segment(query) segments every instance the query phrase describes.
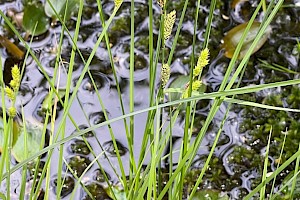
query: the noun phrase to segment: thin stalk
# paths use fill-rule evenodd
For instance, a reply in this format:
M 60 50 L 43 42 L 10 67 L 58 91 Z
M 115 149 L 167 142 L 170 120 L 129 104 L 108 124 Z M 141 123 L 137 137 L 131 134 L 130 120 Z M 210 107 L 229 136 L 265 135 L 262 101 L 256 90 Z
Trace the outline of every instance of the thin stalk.
M 81 180 L 70 166 L 65 159 L 64 157 L 63 160 L 67 168 L 67 170 L 71 171 L 70 172 L 77 181 L 77 183 L 79 183 L 83 189 L 92 200 L 95 200 L 94 196 L 93 196 L 83 183 L 82 184 Z M 87 172 L 85 171 L 88 171 L 92 165 L 91 164 L 94 164 L 95 160 L 95 158 L 86 169 L 84 170 L 83 175 Z M 74 199 L 73 198 L 73 196 L 71 196 L 70 200 Z
M 300 171 L 298 171 L 295 175 L 290 178 L 289 181 L 288 181 L 283 185 L 281 187 L 274 196 L 271 197 L 273 198 L 268 198 L 271 200 L 282 199 L 282 197 L 280 198 L 275 198 L 277 197 L 281 194 L 283 190 L 291 185 L 293 180 L 295 180 L 298 175 L 299 175 Z M 290 196 L 289 199 L 292 199 Z
M 11 171 L 11 166 L 10 168 L 11 160 L 11 153 L 13 137 L 13 120 L 10 116 L 9 119 L 8 124 L 10 128 L 9 129 L 9 133 L 10 133 L 8 137 L 8 153 L 6 157 L 6 171 L 8 174 L 7 178 L 6 179 L 6 190 L 7 200 L 10 200 L 10 194 L 11 186 L 10 188 L 11 181 L 10 177 L 12 172 Z
M 73 101 L 76 95 L 79 88 L 84 77 L 86 72 L 87 72 L 89 64 L 90 64 L 96 52 L 96 50 L 103 38 L 108 28 L 108 26 L 112 21 L 113 18 L 118 10 L 119 9 L 115 9 L 112 14 L 103 30 L 100 35 L 85 65 L 81 75 L 78 80 L 76 85 L 70 98 L 69 103 L 67 106 L 68 107 L 64 107 L 65 111 L 63 114 L 61 124 L 60 122 L 56 136 L 54 140 L 56 142 L 60 134 L 59 133 L 63 130 L 64 126 L 64 122 L 69 114 L 69 111 Z M 47 164 L 48 164 L 53 152 L 52 148 L 48 153 L 48 157 L 46 163 Z M 74 124 L 76 126 L 77 126 L 75 122 Z M 1 10 L 0 13 L 1 15 Z
M 131 20 L 130 39 L 130 78 L 129 82 L 130 94 L 130 99 L 129 112 L 134 112 L 134 69 L 135 65 L 134 52 L 134 44 L 135 34 L 134 27 L 135 17 L 134 12 L 135 14 L 134 7 L 134 0 L 131 0 L 130 15 Z M 133 177 L 136 172 L 136 164 L 134 160 L 133 154 L 130 154 L 130 158 L 129 167 L 130 168 L 129 175 L 129 184 L 131 184 L 133 180 Z M 130 137 L 128 143 L 129 146 L 133 147 L 134 145 L 134 116 L 130 116 Z
M 161 49 L 162 67 L 165 62 L 165 41 L 164 36 L 165 18 L 167 14 L 166 7 L 167 6 L 163 6 L 163 11 L 161 23 L 161 27 L 160 32 L 162 37 L 161 38 L 162 49 Z M 160 157 L 160 159 L 157 168 L 158 179 L 157 182 L 157 193 L 159 194 L 162 188 L 162 172 L 161 168 L 162 162 Z M 157 96 L 158 103 L 161 104 L 164 102 L 164 95 L 162 91 L 163 90 L 161 85 L 160 85 Z M 157 114 L 157 119 L 159 119 L 156 123 L 156 127 L 160 127 L 160 121 L 162 121 L 163 115 L 162 117 L 163 112 L 163 108 L 160 108 L 159 112 Z M 158 138 L 161 138 L 162 132 L 161 134 L 161 129 L 156 129 L 156 132 L 155 132 L 158 136 Z M 154 151 L 154 155 L 152 152 L 151 156 L 151 160 L 152 159 L 156 157 L 156 151 Z M 152 74 L 153 77 L 154 75 L 153 79 L 155 79 L 155 74 Z M 154 185 L 154 192 L 156 188 L 156 185 Z M 156 197 L 156 194 L 153 196 Z
M 3 128 L 4 131 L 3 132 L 4 135 L 3 140 L 3 149 L 1 154 L 0 163 L 0 177 L 1 183 L 3 179 L 2 178 L 4 168 L 5 160 L 7 153 L 8 133 L 7 130 L 8 130 L 7 123 L 6 111 L 5 98 L 4 84 L 3 77 L 3 69 L 2 62 L 2 58 L 0 55 L 0 70 L 1 90 L 1 94 L 2 110 Z
M 148 34 L 149 38 L 148 42 L 149 42 L 149 91 L 149 105 L 150 107 L 152 103 L 155 90 L 155 86 L 156 68 L 154 65 L 154 60 L 153 33 L 153 2 L 154 1 L 150 0 L 148 2 L 148 13 L 149 21 L 148 19 L 149 30 Z M 148 124 L 147 124 L 145 128 L 144 134 L 143 138 L 138 163 L 138 169 L 140 165 L 141 167 L 143 158 L 145 158 L 145 154 L 148 141 L 148 134 L 146 134 L 146 132 Z M 138 178 L 135 177 L 136 183 L 131 183 L 135 185 L 135 190 L 138 190 L 138 186 L 140 181 L 139 176 L 140 178 L 140 170 L 137 170 L 136 175 Z M 147 120 L 149 119 L 150 115 L 151 112 L 148 112 L 148 115 Z
M 64 109 L 69 103 L 69 97 L 72 80 L 73 69 L 75 61 L 76 46 L 74 45 L 78 42 L 79 31 L 83 9 L 83 1 L 79 1 L 79 6 L 76 23 L 73 39 L 74 42 L 72 48 L 70 60 L 68 68 L 67 83 L 66 82 L 65 100 L 63 105 Z M 58 168 L 58 169 L 62 169 L 63 161 L 63 157 L 64 145 L 62 144 L 59 149 Z M 57 188 L 59 188 L 59 192 L 60 192 L 62 187 L 61 182 L 61 170 L 58 170 L 57 183 Z M 62 125 L 61 138 L 64 138 L 65 136 L 66 121 L 65 120 L 60 124 Z M 56 113 L 56 109 L 54 109 L 54 111 L 52 119 L 52 127 L 54 131 L 54 125 Z M 64 22 L 65 22 L 67 11 L 68 8 L 66 6 L 65 11 L 64 18 Z M 60 198 L 60 193 L 57 196 L 57 200 L 59 196 Z M 59 81 L 57 86 L 59 90 Z M 59 131 L 57 135 L 59 135 Z
M 64 105 L 68 104 L 68 100 L 70 89 L 70 83 L 72 79 L 73 65 L 74 65 L 75 51 L 76 47 L 74 47 L 77 41 L 78 37 L 81 18 L 83 6 L 83 2 L 79 0 L 79 7 L 77 16 L 77 20 L 74 35 L 74 42 L 72 48 L 71 56 L 69 66 L 68 76 L 67 80 L 67 84 L 65 94 L 65 100 Z M 56 198 L 57 200 L 60 198 L 63 185 L 62 184 L 62 170 L 57 170 L 57 194 Z M 55 98 L 55 106 L 54 104 L 53 114 L 51 118 L 51 132 L 54 133 L 55 120 L 56 114 L 57 98 Z M 62 169 L 63 159 L 63 153 L 64 145 L 62 144 L 59 149 L 58 165 L 58 169 Z M 59 62 L 61 50 L 61 45 L 59 48 L 59 54 L 57 54 L 56 61 L 56 66 L 58 63 L 59 71 L 60 69 L 60 64 Z M 65 7 L 63 22 L 67 21 L 66 20 L 67 11 L 68 7 L 68 1 L 70 0 L 67 0 L 66 3 L 66 9 Z M 61 134 L 61 138 L 64 138 L 65 134 L 65 120 L 63 123 L 64 128 Z M 57 91 L 59 90 L 60 72 L 58 75 Z M 51 178 L 50 177 L 50 170 L 48 170 L 47 173 L 47 177 Z M 64 35 L 64 28 L 62 28 L 62 31 L 61 36 Z M 55 81 L 56 77 L 56 75 L 54 79 L 53 81 Z M 48 192 L 48 190 L 46 190 L 46 195 Z
M 172 132 L 172 128 L 170 128 L 170 132 L 169 145 L 169 179 L 172 175 L 173 171 L 173 147 Z M 172 199 L 172 190 L 170 187 L 168 195 L 169 199 Z M 173 108 L 169 107 L 169 115 L 172 120 L 172 109 Z M 173 127 L 173 124 L 171 119 L 170 122 L 169 127 Z
M 270 145 L 273 128 L 272 125 L 270 131 L 269 135 L 268 142 L 266 149 L 264 164 L 262 179 L 262 183 L 263 182 L 266 180 L 267 174 L 268 160 Z M 265 199 L 265 195 L 266 185 L 265 185 L 261 188 L 260 193 L 260 200 L 264 200 Z
M 125 111 L 121 93 L 120 85 L 119 84 L 118 79 L 115 68 L 113 58 L 109 40 L 108 35 L 106 32 L 104 36 L 105 38 L 106 46 L 108 53 L 110 61 L 113 74 L 116 85 L 117 90 L 122 114 L 125 115 Z M 99 0 L 97 0 L 98 9 L 101 22 L 103 27 L 105 26 L 105 21 L 102 6 Z M 124 119 L 124 125 L 126 133 L 126 137 L 129 139 L 130 136 L 129 135 L 128 125 L 127 124 L 126 119 Z M 129 153 L 131 153 L 133 152 L 132 147 L 129 147 Z M 107 112 L 105 111 L 107 110 L 103 109 L 104 114 Z M 90 75 L 91 79 L 93 78 Z M 108 120 L 108 118 L 105 119 Z
M 26 181 L 27 169 L 27 165 L 24 165 L 22 169 L 22 181 L 20 195 L 19 199 L 21 200 L 21 199 L 23 200 L 25 197 L 25 191 Z M 24 147 L 25 147 L 24 151 L 25 153 L 24 154 L 26 159 L 28 156 L 28 152 L 27 139 L 26 122 L 24 113 L 24 109 L 22 105 L 22 118 L 24 130 Z
M 22 171 L 22 182 L 20 194 L 20 199 L 24 199 L 25 197 L 26 182 L 27 170 L 27 165 L 24 165 Z M 26 121 L 25 119 L 23 105 L 22 108 L 22 118 L 24 130 L 24 136 L 25 154 L 26 159 L 28 156 L 27 138 L 26 125 Z M 20 74 L 22 78 L 25 70 L 26 65 L 26 61 L 29 55 L 29 51 L 26 51 L 26 55 L 25 55 L 23 64 L 21 68 L 21 71 Z M 37 25 L 37 23 L 36 22 L 33 33 L 35 32 Z M 33 39 L 33 37 L 32 37 L 29 44 L 31 46 Z
M 30 193 L 29 199 L 34 199 L 33 196 L 38 196 L 39 188 L 41 187 L 42 181 L 44 176 L 41 176 L 39 180 L 40 181 L 37 181 L 39 173 L 39 166 L 41 162 L 40 161 L 41 157 L 42 153 L 41 155 L 37 157 L 37 160 L 35 165 L 33 181 L 32 188 L 35 188 L 31 190 Z M 42 150 L 44 146 L 44 142 L 46 137 L 47 129 L 47 123 L 49 119 L 50 113 L 48 112 L 46 113 L 45 122 L 43 126 L 41 143 L 39 149 Z M 44 173 L 41 174 L 45 174 L 45 172 L 48 168 L 46 167 L 47 165 L 45 164 L 43 169 Z M 48 105 L 51 105 L 50 101 L 49 103 L 48 101 Z M 34 160 L 33 158 L 32 160 L 28 160 L 30 161 Z M 51 135 L 50 136 L 51 138 Z
M 159 140 L 160 138 L 159 134 L 155 134 L 154 142 L 151 146 L 151 155 L 150 174 L 149 180 L 148 187 L 147 199 L 150 200 L 154 198 L 155 199 L 156 199 L 156 195 L 157 189 L 156 191 L 157 185 L 157 179 L 156 181 L 157 174 L 156 169 L 157 171 L 157 166 L 155 162 L 158 155 L 157 152 L 159 144 Z M 158 117 L 156 119 L 156 133 L 159 133 L 160 131 L 160 118 Z M 156 111 L 158 116 L 160 115 L 160 109 L 157 109 Z M 160 156 L 159 159 L 160 161 Z
M 120 169 L 122 175 L 122 179 L 118 176 L 116 171 L 113 166 L 109 160 L 109 159 L 107 156 L 108 161 L 112 167 L 119 179 L 119 180 L 124 187 L 125 193 L 127 193 L 127 189 L 129 189 L 125 186 L 127 186 L 126 176 L 123 163 L 121 157 L 115 137 L 114 133 L 113 132 L 112 128 L 110 124 L 108 124 L 108 127 L 109 131 L 113 144 Z M 105 119 L 108 120 L 108 115 L 105 109 L 105 106 L 99 93 L 95 82 L 89 70 L 88 71 L 89 75 L 90 75 L 93 86 L 97 92 L 96 93 L 100 104 L 104 114 Z
M 153 45 L 153 2 L 152 0 L 148 0 L 148 4 L 149 10 L 148 8 L 148 13 L 149 21 L 148 19 L 149 30 L 148 34 L 149 38 L 148 43 L 149 41 L 149 52 L 148 57 L 149 55 L 149 94 L 153 94 L 153 92 L 155 89 L 154 85 L 155 81 L 155 74 L 152 73 L 154 69 L 153 56 L 154 52 Z M 151 102 L 153 97 L 153 96 L 150 95 L 149 98 L 149 102 Z
M 55 97 L 53 108 L 54 109 L 51 109 L 52 112 L 51 117 L 50 128 L 51 126 L 50 134 L 51 132 L 50 137 L 49 144 L 52 144 L 53 140 L 54 131 L 55 126 L 55 122 L 57 107 L 57 98 Z M 58 170 L 57 173 L 57 199 L 60 198 L 61 194 L 61 189 L 62 191 L 63 184 L 61 180 L 62 178 L 61 174 L 62 170 Z M 45 198 L 48 198 L 49 192 L 48 193 L 51 179 L 50 168 L 47 170 L 46 177 L 46 187 Z M 63 148 L 63 145 L 61 145 L 59 151 L 58 164 L 58 168 L 56 169 L 60 169 L 64 168 L 62 166 Z M 57 91 L 59 90 L 60 80 L 61 70 L 61 66 L 59 65 L 58 71 L 58 75 L 57 80 L 58 78 L 57 87 Z M 50 103 L 52 108 L 52 99 L 51 97 L 48 103 Z M 49 165 L 50 167 L 51 162 L 51 160 L 50 160 Z M 53 91 L 52 90 L 51 95 L 53 95 Z M 55 77 L 54 79 L 55 81 L 56 76 L 53 77 Z M 62 138 L 64 137 L 62 134 Z
M 198 26 L 197 27 L 198 22 L 200 6 L 201 0 L 198 0 L 197 3 L 196 11 L 195 15 L 195 19 L 193 35 L 192 51 L 191 60 L 191 65 L 192 71 L 195 65 L 195 55 L 196 37 L 197 37 L 196 34 Z M 192 119 L 189 132 L 192 133 L 192 129 L 194 126 L 194 122 L 196 111 L 196 109 L 195 102 L 192 102 L 193 113 L 192 118 Z M 201 78 L 202 68 L 201 71 L 198 77 L 198 80 L 202 79 Z M 190 142 L 192 134 L 190 134 L 189 138 L 188 139 L 188 145 Z M 209 25 L 208 27 L 210 27 Z
M 138 166 L 144 165 L 143 164 L 142 160 L 144 160 L 145 155 L 149 140 L 150 140 L 150 144 L 152 144 L 154 139 L 154 133 L 153 135 L 154 129 L 154 121 L 156 113 L 156 109 L 152 109 L 154 110 L 149 111 L 147 115 L 147 123 L 145 127 L 142 143 L 139 158 Z M 155 94 L 155 86 L 154 88 L 155 82 L 156 72 L 158 61 L 160 57 L 160 51 L 162 44 L 161 42 L 163 37 L 162 38 L 161 30 L 163 29 L 163 25 L 164 24 L 160 23 L 160 29 L 157 42 L 156 53 L 154 64 L 153 68 L 149 75 L 154 78 L 150 80 L 153 80 L 152 84 L 150 81 L 150 83 L 153 87 L 151 91 L 150 92 L 150 98 L 149 107 L 154 107 L 155 103 L 154 92 Z M 161 15 L 161 22 L 163 19 L 163 15 Z M 159 89 L 158 93 L 160 93 L 162 89 Z M 140 176 L 139 172 L 136 176 Z M 138 184 L 137 183 L 136 188 L 137 189 Z M 160 94 L 157 95 L 160 96 Z
M 277 164 L 277 166 L 276 168 L 277 170 L 281 162 L 283 152 L 286 140 L 287 134 L 287 129 L 285 135 L 284 133 L 284 138 L 280 153 L 280 155 L 278 159 L 279 161 Z M 275 176 L 273 181 L 271 190 L 270 194 L 269 199 L 272 199 L 273 192 L 275 187 L 276 177 L 277 176 Z M 300 143 L 299 146 L 298 150 L 300 150 Z M 297 159 L 298 161 L 298 158 Z
M 262 182 L 255 188 L 245 197 L 244 196 L 244 200 L 248 200 L 252 198 L 260 189 L 262 187 L 268 183 L 276 176 L 293 162 L 300 156 L 300 150 L 299 150 L 294 154 L 285 162 L 276 170 L 268 177 L 267 177 L 265 181 Z
M 88 171 L 93 165 L 100 157 L 101 155 L 102 157 L 103 152 L 101 153 L 94 158 L 92 162 L 88 165 L 79 178 L 77 176 L 76 180 L 77 180 L 72 193 L 70 199 L 71 200 L 75 198 L 75 196 L 77 189 L 81 183 L 81 185 L 83 185 L 82 180 Z M 69 166 L 67 167 L 71 169 Z M 92 197 L 94 196 L 92 195 L 91 195 Z M 67 162 L 66 163 L 67 165 Z
M 193 157 L 195 156 L 199 145 L 200 145 L 203 137 L 209 125 L 216 113 L 219 108 L 219 107 L 222 102 L 222 100 L 216 99 L 213 105 L 207 118 L 205 123 L 202 128 L 196 139 L 194 148 Z M 248 26 L 247 26 L 245 31 L 242 36 L 241 40 L 234 54 L 233 59 L 231 62 L 225 75 L 224 80 L 221 85 L 219 91 L 225 90 L 224 89 L 225 85 L 227 81 L 232 68 L 234 63 L 234 58 L 236 60 L 242 45 L 243 41 L 245 38 L 247 32 L 249 31 L 250 27 L 254 20 L 256 15 L 257 15 L 260 8 L 261 4 L 259 4 L 249 22 Z M 250 55 L 250 53 L 248 53 L 248 55 L 243 59 L 238 68 L 235 74 L 236 76 L 233 77 L 230 82 L 226 88 L 227 89 L 232 86 L 234 81 L 232 80 L 236 80 L 237 77 L 240 72 L 247 61 Z M 258 41 L 254 41 L 250 48 L 249 52 L 253 50 L 255 42 L 259 42 Z M 261 30 L 256 39 L 260 38 L 263 32 Z M 188 166 L 190 166 L 193 160 L 192 158 L 189 162 Z M 264 24 L 264 29 L 262 30 L 265 30 L 266 26 Z M 252 50 L 251 49 L 253 46 Z
M 263 2 L 262 5 L 263 12 L 266 13 L 267 9 L 266 2 L 266 0 L 260 0 Z
M 297 157 L 296 163 L 294 171 L 294 174 L 295 178 L 293 180 L 291 189 L 290 198 L 293 199 L 294 192 L 296 188 L 297 176 L 298 171 L 299 173 L 299 167 L 300 157 Z M 298 150 L 300 150 L 300 144 L 299 142 Z
M 216 0 L 212 0 L 211 3 L 209 14 L 208 21 L 208 26 L 206 27 L 205 36 L 204 47 L 206 47 L 207 49 L 208 45 L 209 39 L 211 31 L 212 23 L 214 12 L 216 5 L 217 1 Z
M 191 136 L 191 132 L 190 132 L 193 125 L 193 122 L 191 126 L 191 122 L 192 108 L 191 109 L 192 102 L 188 102 L 187 105 L 186 109 L 186 113 L 184 129 L 183 144 L 181 157 L 182 156 L 183 158 L 186 154 L 188 147 L 189 143 L 189 139 Z M 216 4 L 216 0 L 213 0 L 211 3 L 209 15 L 208 25 L 205 32 L 205 37 L 204 46 L 207 47 L 208 45 L 209 38 L 211 27 L 214 12 Z M 182 191 L 183 193 L 183 183 L 185 175 L 185 170 L 186 172 L 187 168 L 183 167 L 181 173 L 179 193 L 179 198 L 183 197 Z M 193 62 L 190 68 L 190 76 L 188 92 L 188 96 L 190 97 L 192 92 L 193 74 L 194 64 Z M 194 56 L 193 54 L 192 52 L 192 56 Z
M 145 155 L 146 148 L 142 148 L 145 147 L 149 144 L 148 143 L 149 138 L 151 135 L 151 134 L 153 126 L 155 113 L 155 109 L 154 109 L 150 112 L 148 112 L 147 119 L 147 123 L 145 127 L 144 134 L 142 142 L 142 147 L 141 152 L 139 158 L 139 165 L 141 165 L 141 159 L 142 161 Z M 150 72 L 150 76 L 155 76 L 156 78 L 156 71 L 157 65 L 159 58 L 160 54 L 158 53 L 156 53 L 153 70 L 154 71 Z M 149 107 L 154 106 L 155 100 L 154 102 L 155 98 L 154 97 L 155 87 L 153 87 L 151 91 L 150 92 L 150 100 Z M 157 47 L 155 52 L 159 52 L 159 51 L 161 47 L 161 41 L 162 35 L 161 37 L 161 32 L 159 32 Z M 155 78 L 153 78 L 153 82 L 149 84 L 155 86 Z M 161 23 L 160 26 L 160 30 L 163 28 Z M 154 138 L 150 138 L 150 141 L 151 143 L 151 140 Z M 163 17 L 164 16 L 161 16 L 161 21 Z

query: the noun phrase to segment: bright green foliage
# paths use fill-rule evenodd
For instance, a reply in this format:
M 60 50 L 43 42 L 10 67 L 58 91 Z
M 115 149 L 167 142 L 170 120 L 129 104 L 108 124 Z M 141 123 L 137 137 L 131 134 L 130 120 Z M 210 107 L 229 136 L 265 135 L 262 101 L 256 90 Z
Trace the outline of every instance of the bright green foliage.
M 63 18 L 66 13 L 66 20 L 70 19 L 74 11 L 78 10 L 79 0 L 47 0 L 45 6 L 45 11 L 46 15 L 55 19 L 57 19 L 59 15 L 59 17 Z
M 48 19 L 44 12 L 44 6 L 41 4 L 32 4 L 28 3 L 30 4 L 25 5 L 24 12 L 23 23 L 23 27 L 26 31 L 28 34 L 36 36 L 42 34 L 46 32 L 48 28 Z

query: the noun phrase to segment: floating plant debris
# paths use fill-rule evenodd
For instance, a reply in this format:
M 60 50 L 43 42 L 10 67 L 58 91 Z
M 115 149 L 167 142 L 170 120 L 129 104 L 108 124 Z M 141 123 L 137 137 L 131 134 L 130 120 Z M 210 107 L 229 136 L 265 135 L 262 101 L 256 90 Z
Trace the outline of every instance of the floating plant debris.
M 0 35 L 0 44 L 7 49 L 7 50 L 13 57 L 18 59 L 21 60 L 22 60 L 24 56 L 24 52 L 17 47 L 17 46 L 4 36 Z
M 230 30 L 223 39 L 223 43 L 221 47 L 225 49 L 225 56 L 228 58 L 232 58 L 237 46 L 240 41 L 245 30 L 248 24 L 248 22 L 239 25 Z M 259 32 L 260 24 L 259 22 L 253 22 L 252 26 L 251 26 L 247 35 L 245 39 L 239 54 L 238 59 L 242 59 L 246 54 L 251 45 L 257 36 L 258 32 Z M 254 49 L 252 53 L 253 54 L 259 50 L 264 44 L 267 40 L 272 30 L 270 26 L 268 26 L 263 35 Z

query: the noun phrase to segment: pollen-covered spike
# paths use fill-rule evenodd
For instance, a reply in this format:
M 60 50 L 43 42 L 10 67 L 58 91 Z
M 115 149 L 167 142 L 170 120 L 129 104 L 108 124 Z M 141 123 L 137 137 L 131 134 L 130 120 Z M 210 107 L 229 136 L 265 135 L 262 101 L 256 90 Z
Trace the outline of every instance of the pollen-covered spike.
M 198 80 L 196 80 L 192 82 L 192 91 L 198 91 L 201 85 L 202 85 L 202 81 Z M 188 98 L 188 96 L 190 85 L 188 85 L 185 90 L 183 94 L 182 93 L 182 98 Z
M 195 80 L 194 82 L 193 80 L 192 87 L 192 91 L 196 91 L 199 90 L 200 87 L 202 83 L 200 80 Z
M 18 90 L 19 86 L 19 82 L 13 79 L 14 80 L 9 81 L 11 82 L 9 83 L 12 88 L 16 91 Z
M 15 99 L 15 95 L 14 91 L 10 88 L 9 87 L 5 87 L 5 92 L 8 98 L 13 101 Z
M 174 10 L 172 11 L 168 14 L 167 14 L 165 18 L 164 29 L 164 38 L 165 42 L 170 36 L 173 28 L 174 22 L 175 24 L 176 15 L 176 11 Z
M 196 66 L 193 71 L 193 77 L 199 76 L 200 72 L 202 68 L 198 66 Z
M 165 4 L 165 0 L 157 0 L 158 5 L 162 8 L 163 8 Z
M 170 66 L 167 64 L 163 64 L 161 71 L 161 75 L 162 87 L 164 88 L 169 80 L 170 76 Z
M 209 50 L 208 48 L 204 48 L 206 49 L 202 50 L 199 56 L 197 64 L 196 68 L 197 67 L 202 68 L 206 66 L 209 62 Z
M 14 65 L 11 70 L 13 80 L 17 81 L 15 82 L 20 82 L 21 76 L 20 71 L 17 65 Z
M 13 118 L 16 116 L 17 112 L 15 107 L 10 107 L 8 110 L 8 115 Z

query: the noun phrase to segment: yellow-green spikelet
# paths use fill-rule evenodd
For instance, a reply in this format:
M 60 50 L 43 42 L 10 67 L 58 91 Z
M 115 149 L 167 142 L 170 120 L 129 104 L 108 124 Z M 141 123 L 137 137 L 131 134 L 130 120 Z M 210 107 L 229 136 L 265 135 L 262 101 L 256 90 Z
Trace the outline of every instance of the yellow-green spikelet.
M 11 71 L 13 80 L 18 81 L 16 82 L 20 82 L 21 77 L 20 72 L 20 71 L 17 65 L 14 65 L 14 67 L 12 67 Z
M 174 10 L 172 11 L 168 14 L 165 16 L 164 29 L 164 40 L 167 40 L 170 36 L 173 28 L 174 22 L 175 24 L 176 15 L 176 11 Z
M 115 8 L 115 10 L 119 8 L 121 5 L 123 1 L 124 0 L 115 0 L 114 2 L 115 6 L 114 10 Z
M 209 62 L 209 50 L 208 48 L 204 48 L 206 49 L 202 50 L 199 56 L 198 60 L 197 65 L 196 67 L 200 67 L 202 68 L 206 66 Z
M 197 91 L 200 87 L 202 83 L 201 81 L 197 80 L 195 80 L 192 84 L 192 91 Z
M 162 87 L 164 88 L 169 80 L 170 76 L 170 66 L 167 64 L 163 64 L 161 71 L 161 75 Z
M 165 0 L 157 0 L 158 5 L 162 8 L 163 8 L 165 4 Z
M 6 86 L 5 89 L 4 88 L 6 94 L 9 99 L 13 101 L 15 98 L 15 94 L 13 90 L 9 87 Z
M 10 107 L 8 110 L 8 115 L 13 118 L 14 117 L 16 116 L 17 112 L 15 107 Z

